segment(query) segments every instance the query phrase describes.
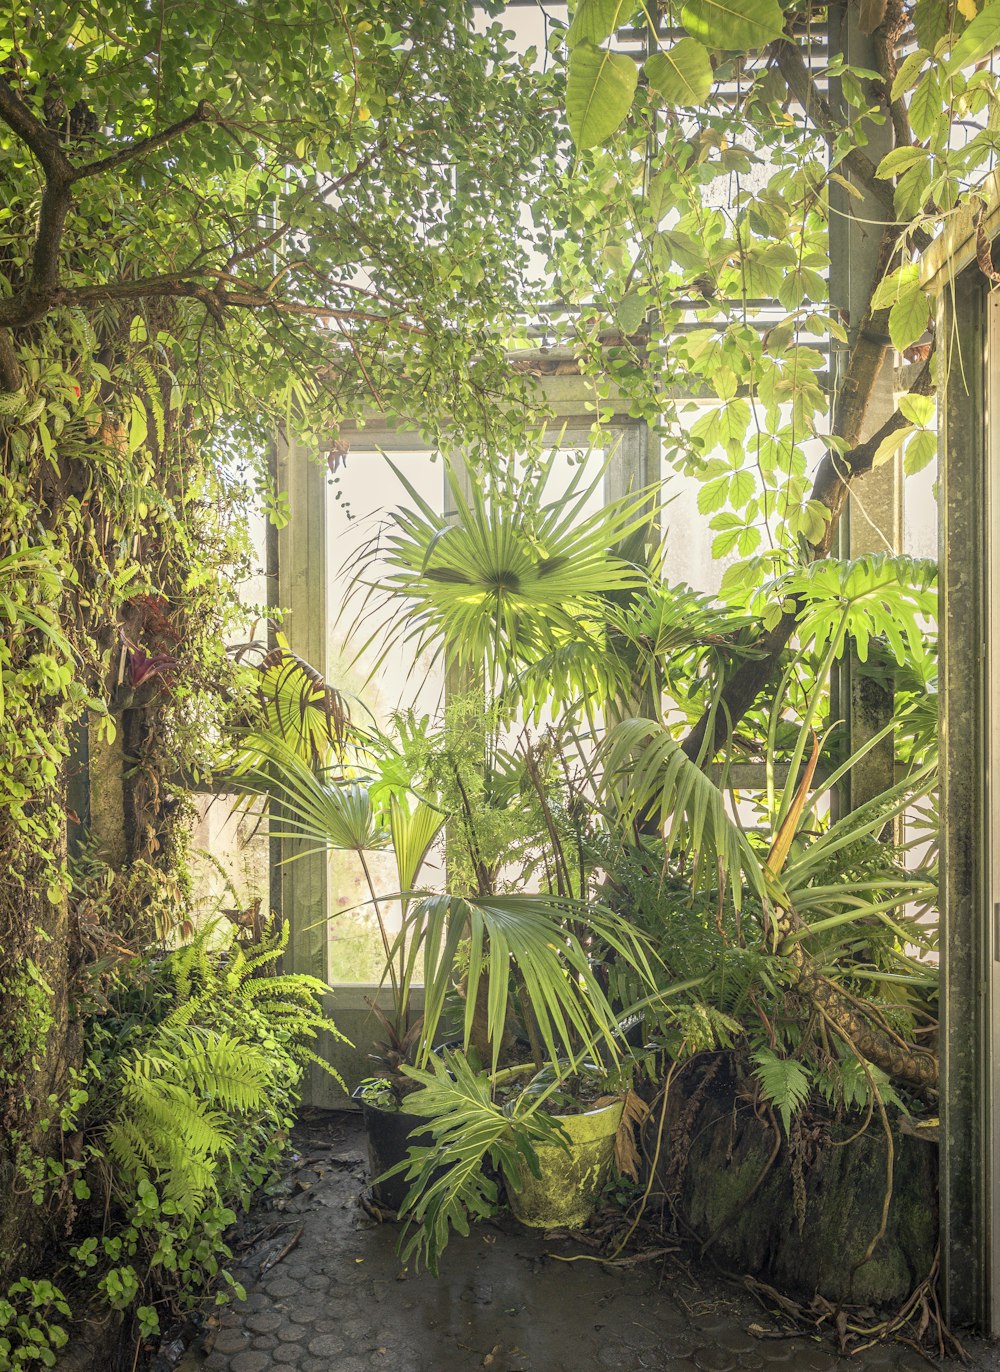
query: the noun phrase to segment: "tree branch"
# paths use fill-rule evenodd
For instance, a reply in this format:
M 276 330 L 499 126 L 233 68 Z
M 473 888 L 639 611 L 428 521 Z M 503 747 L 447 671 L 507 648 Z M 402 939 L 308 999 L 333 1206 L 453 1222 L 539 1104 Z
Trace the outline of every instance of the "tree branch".
M 22 371 L 15 347 L 9 331 L 5 329 L 0 329 L 0 391 L 10 393 L 16 392 L 20 389 L 22 381 Z
M 33 114 L 16 93 L 6 78 L 0 76 L 0 117 L 33 153 L 45 172 L 48 179 L 60 181 L 67 186 L 72 179 L 73 169 L 63 150 L 58 136 Z
M 133 143 L 104 158 L 73 169 L 71 179 L 74 182 L 112 170 L 162 146 L 189 129 L 202 123 L 219 121 L 220 115 L 207 100 L 201 100 L 193 112 L 162 131 Z
M 31 273 L 28 282 L 17 295 L 5 302 L 7 318 L 0 316 L 0 325 L 35 322 L 48 309 L 48 297 L 58 283 L 60 249 L 65 222 L 71 203 L 70 187 L 74 169 L 60 146 L 59 138 L 37 118 L 18 96 L 6 78 L 0 77 L 0 117 L 33 153 L 46 175 L 32 256 Z M 13 309 L 15 300 L 19 308 Z
M 843 133 L 843 123 L 836 118 L 829 105 L 816 88 L 798 43 L 782 39 L 772 46 L 778 65 L 792 95 L 802 107 L 830 148 L 834 153 L 837 137 Z M 892 185 L 877 178 L 875 164 L 859 148 L 852 148 L 842 156 L 839 165 L 865 183 L 867 189 L 880 200 L 895 219 Z
M 197 275 L 217 281 L 216 287 L 182 273 L 94 286 L 67 287 L 56 290 L 50 298 L 50 308 L 54 308 L 119 300 L 137 300 L 159 298 L 189 298 L 199 301 L 217 315 L 220 310 L 230 307 L 320 320 L 360 323 L 391 324 L 405 332 L 419 334 L 426 332 L 421 326 L 396 316 L 374 311 L 329 306 L 275 298 L 265 288 L 242 282 L 240 289 L 225 289 L 223 284 L 228 278 L 224 271 L 205 268 Z M 6 321 L 7 307 L 17 302 L 14 296 L 10 301 L 0 300 L 0 328 Z

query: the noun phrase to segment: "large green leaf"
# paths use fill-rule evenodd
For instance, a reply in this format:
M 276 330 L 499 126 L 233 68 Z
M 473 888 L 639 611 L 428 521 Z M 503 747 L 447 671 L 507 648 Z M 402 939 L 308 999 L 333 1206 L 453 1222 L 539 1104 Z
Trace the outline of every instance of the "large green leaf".
M 305 761 L 324 761 L 331 749 L 343 746 L 349 726 L 349 711 L 345 698 L 308 663 L 291 651 L 283 635 L 278 634 L 276 646 L 259 664 L 258 693 L 263 708 L 265 727 L 282 738 Z
M 644 71 L 652 89 L 671 105 L 682 107 L 695 107 L 704 103 L 711 91 L 713 76 L 712 66 L 706 48 L 693 38 L 683 38 L 677 43 L 650 56 L 645 63 Z
M 681 11 L 681 22 L 690 35 L 709 48 L 745 51 L 761 48 L 781 36 L 784 22 L 782 12 L 777 0 L 688 0 Z
M 619 26 L 621 11 L 634 6 L 629 6 L 626 0 L 580 0 L 567 33 L 567 45 L 571 50 L 584 41 L 598 46 Z
M 1000 45 L 1000 4 L 992 3 L 987 5 L 968 25 L 953 48 L 948 61 L 948 67 L 953 71 L 969 66 L 995 51 Z
M 390 828 L 400 890 L 405 893 L 414 887 L 421 868 L 445 821 L 443 813 L 423 801 L 418 801 L 412 809 L 408 809 L 397 795 L 393 794 L 390 799 Z
M 405 1224 L 399 1247 L 401 1258 L 418 1266 L 422 1257 L 434 1274 L 451 1229 L 467 1236 L 470 1218 L 485 1218 L 495 1212 L 498 1186 L 482 1163 L 487 1156 L 510 1186 L 520 1190 L 523 1168 L 538 1176 L 539 1164 L 534 1145 L 565 1146 L 561 1126 L 524 1096 L 508 1112 L 492 1099 L 492 1078 L 474 1071 L 461 1054 L 445 1052 L 443 1060 L 431 1060 L 431 1072 L 408 1068 L 407 1073 L 421 1088 L 407 1096 L 406 1111 L 423 1116 L 433 1139 L 431 1146 L 411 1145 L 406 1159 L 387 1175 L 403 1172 L 411 1184 L 401 1211 Z
M 893 345 L 898 351 L 902 351 L 920 338 L 927 328 L 930 317 L 930 302 L 923 290 L 917 287 L 903 293 L 892 307 L 889 316 L 889 332 Z
M 454 666 L 480 671 L 484 666 L 509 680 L 528 664 L 568 643 L 595 639 L 605 597 L 644 584 L 641 570 L 611 550 L 637 530 L 648 527 L 650 510 L 646 493 L 624 497 L 592 515 L 586 509 L 603 476 L 586 483 L 581 463 L 561 498 L 549 501 L 544 494 L 548 471 L 532 486 L 526 483 L 512 504 L 490 485 L 485 491 L 480 474 L 470 469 L 465 491 L 456 469 L 448 468 L 453 510 L 446 516 L 431 508 L 398 471 L 414 504 L 393 512 L 393 523 L 379 550 L 390 568 L 369 581 L 361 568 L 359 580 L 364 598 L 357 626 L 381 614 L 367 641 L 380 640 L 384 653 L 392 643 L 408 642 L 416 653 L 447 654 Z
M 577 147 L 582 150 L 596 146 L 607 140 L 622 124 L 630 109 L 638 78 L 638 70 L 632 58 L 583 42 L 573 49 L 569 60 L 566 96 L 566 107 L 570 132 Z
M 692 865 L 693 888 L 723 876 L 739 909 L 744 883 L 762 892 L 763 884 L 759 865 L 742 830 L 729 817 L 722 792 L 702 770 L 686 756 L 665 725 L 656 720 L 639 718 L 623 720 L 611 728 L 597 755 L 603 770 L 603 792 L 607 803 L 626 824 L 652 819 L 665 834 L 667 852 L 682 850 Z
M 360 853 L 384 846 L 386 838 L 366 787 L 355 780 L 334 779 L 317 773 L 282 739 L 263 734 L 252 734 L 242 741 L 241 761 L 235 780 L 244 791 L 277 800 L 280 810 L 272 820 L 271 837 L 302 840 L 310 846 L 296 851 L 295 857 L 311 851 L 333 849 Z
M 640 986 L 652 994 L 657 990 L 656 962 L 643 935 L 611 910 L 597 904 L 541 893 L 473 898 L 433 894 L 410 902 L 392 954 L 395 958 L 405 947 L 404 998 L 418 976 L 418 956 L 423 951 L 424 1010 L 423 1061 L 425 1065 L 465 947 L 465 1010 L 463 1038 L 466 1047 L 472 1040 L 474 1014 L 484 985 L 488 1035 L 495 1069 L 507 1022 L 511 969 L 516 968 L 549 1060 L 576 1055 L 582 1046 L 600 1044 L 611 1058 L 619 1057 L 618 1016 L 609 1003 L 592 962 L 592 941 L 634 972 Z M 588 947 L 574 930 L 586 931 Z

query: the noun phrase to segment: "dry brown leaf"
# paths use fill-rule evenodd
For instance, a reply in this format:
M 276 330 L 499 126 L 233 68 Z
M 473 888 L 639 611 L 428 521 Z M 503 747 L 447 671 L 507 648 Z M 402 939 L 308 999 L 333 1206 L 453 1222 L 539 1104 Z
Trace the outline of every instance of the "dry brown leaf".
M 650 1112 L 648 1105 L 631 1088 L 626 1095 L 622 1117 L 615 1139 L 615 1161 L 619 1172 L 634 1181 L 639 1182 L 641 1157 L 636 1144 L 635 1127 L 641 1127 Z

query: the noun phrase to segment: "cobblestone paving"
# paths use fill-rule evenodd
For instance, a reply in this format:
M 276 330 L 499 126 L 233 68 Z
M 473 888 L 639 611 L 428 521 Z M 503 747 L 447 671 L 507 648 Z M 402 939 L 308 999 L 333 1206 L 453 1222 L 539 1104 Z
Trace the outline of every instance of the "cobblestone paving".
M 837 1357 L 830 1344 L 801 1337 L 761 1337 L 748 1332 L 749 1325 L 773 1327 L 761 1310 L 729 1287 L 718 1287 L 708 1278 L 696 1285 L 677 1268 L 655 1261 L 627 1268 L 609 1268 L 590 1261 L 561 1262 L 550 1254 L 572 1257 L 582 1250 L 511 1226 L 483 1226 L 449 1245 L 439 1278 L 404 1273 L 395 1254 L 396 1226 L 375 1224 L 357 1204 L 366 1177 L 363 1135 L 356 1117 L 333 1116 L 304 1128 L 297 1137 L 300 1163 L 280 1189 L 252 1215 L 245 1231 L 251 1239 L 240 1275 L 249 1293 L 245 1304 L 228 1309 L 185 1358 L 180 1372 L 467 1372 L 483 1368 L 498 1372 L 713 1372 L 767 1372 L 847 1372 L 853 1367 L 914 1372 L 936 1364 L 901 1345 L 875 1348 L 849 1360 Z M 969 1348 L 975 1368 L 1000 1372 L 1000 1358 L 983 1344 Z

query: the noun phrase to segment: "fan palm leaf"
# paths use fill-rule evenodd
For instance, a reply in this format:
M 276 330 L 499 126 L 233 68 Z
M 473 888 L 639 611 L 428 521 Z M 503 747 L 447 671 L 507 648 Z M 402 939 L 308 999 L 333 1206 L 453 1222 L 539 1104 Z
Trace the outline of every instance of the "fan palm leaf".
M 627 719 L 611 726 L 598 751 L 598 764 L 602 771 L 602 793 L 610 812 L 628 824 L 652 819 L 664 834 L 666 855 L 682 849 L 692 865 L 694 890 L 705 881 L 726 880 L 738 909 L 744 882 L 762 896 L 766 887 L 761 865 L 741 830 L 726 812 L 724 796 L 716 785 L 685 753 L 662 722 L 650 719 Z
M 381 637 L 386 643 L 409 642 L 415 651 L 446 652 L 455 664 L 511 674 L 519 664 L 532 660 L 566 636 L 578 639 L 581 633 L 599 634 L 601 599 L 610 592 L 643 584 L 644 572 L 611 550 L 636 529 L 648 526 L 651 517 L 648 493 L 623 497 L 593 514 L 584 511 L 603 474 L 585 486 L 581 465 L 561 498 L 544 503 L 544 482 L 530 486 L 531 495 L 508 503 L 484 491 L 473 468 L 466 470 L 467 496 L 457 467 L 447 467 L 452 507 L 446 515 L 434 510 L 399 471 L 394 468 L 413 505 L 394 511 L 392 526 L 382 545 L 371 550 L 388 563 L 388 572 L 375 580 L 358 577 L 365 594 L 352 634 L 378 605 L 388 613 L 360 651 Z M 399 617 L 400 598 L 410 605 L 406 617 Z
M 258 694 L 263 708 L 265 728 L 286 743 L 304 761 L 323 762 L 332 750 L 341 750 L 346 740 L 350 723 L 349 709 L 344 696 L 326 682 L 317 670 L 291 651 L 283 635 L 278 635 L 276 647 L 263 658 L 258 667 Z
M 548 1057 L 553 1060 L 578 1052 L 580 1044 L 601 1043 L 613 1058 L 619 1056 L 618 1015 L 611 1007 L 586 950 L 572 928 L 573 921 L 586 922 L 587 932 L 635 971 L 645 987 L 655 986 L 654 958 L 643 936 L 605 907 L 542 893 L 471 898 L 442 894 L 421 896 L 409 904 L 396 945 L 408 949 L 403 984 L 407 990 L 416 976 L 418 955 L 422 949 L 425 991 L 423 1063 L 427 1058 L 466 942 L 464 1042 L 470 1043 L 482 981 L 486 984 L 487 1031 L 495 1070 L 506 1028 L 512 966 L 520 976 Z
M 288 743 L 271 735 L 254 733 L 243 739 L 238 779 L 242 790 L 277 801 L 278 809 L 272 812 L 272 837 L 302 841 L 307 845 L 297 849 L 291 856 L 298 857 L 317 850 L 337 849 L 360 853 L 385 846 L 387 839 L 367 787 L 360 781 L 334 777 L 313 770 Z

